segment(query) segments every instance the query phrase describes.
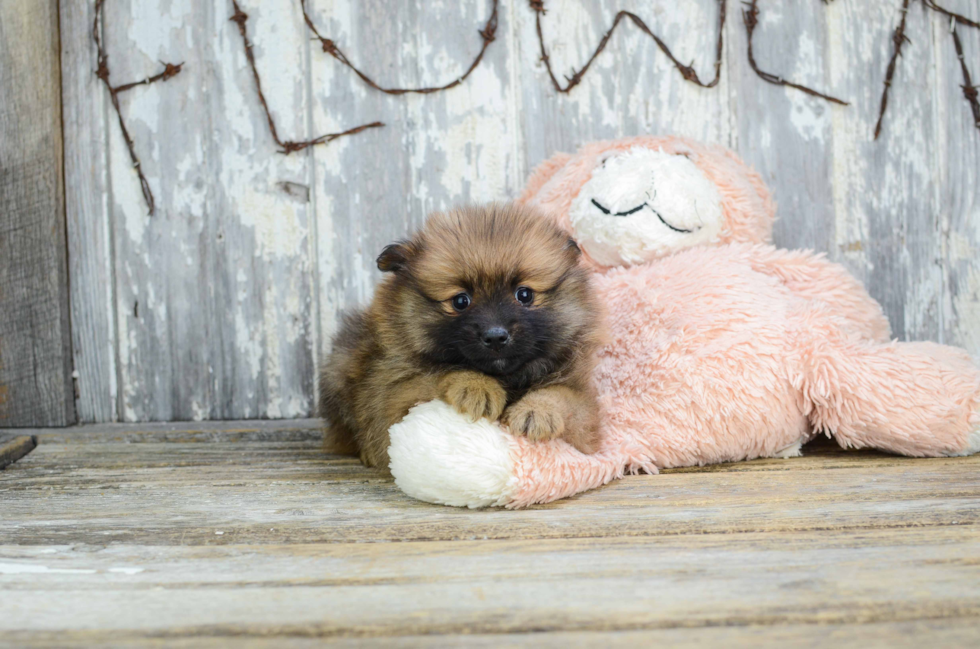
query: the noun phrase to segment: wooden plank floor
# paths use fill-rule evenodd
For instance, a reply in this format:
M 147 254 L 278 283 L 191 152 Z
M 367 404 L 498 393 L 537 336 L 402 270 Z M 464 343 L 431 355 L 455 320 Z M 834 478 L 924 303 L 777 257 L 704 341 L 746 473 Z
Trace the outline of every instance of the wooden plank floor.
M 407 498 L 394 485 L 347 456 L 323 454 L 315 422 L 90 427 L 37 432 L 38 448 L 0 473 L 0 645 L 101 646 L 112 644 L 310 646 L 324 643 L 391 646 L 573 646 L 706 645 L 965 646 L 980 645 L 980 458 L 913 460 L 867 452 L 843 452 L 823 442 L 809 446 L 805 458 L 758 461 L 632 477 L 572 499 L 523 511 L 471 511 L 426 505 Z

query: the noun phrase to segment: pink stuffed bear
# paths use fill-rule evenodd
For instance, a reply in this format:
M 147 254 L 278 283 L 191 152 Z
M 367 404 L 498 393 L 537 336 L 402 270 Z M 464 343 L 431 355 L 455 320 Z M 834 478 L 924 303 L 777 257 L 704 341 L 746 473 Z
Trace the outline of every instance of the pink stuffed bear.
M 965 351 L 935 344 L 890 342 L 890 327 L 879 306 L 845 269 L 812 252 L 779 250 L 769 244 L 775 207 L 761 179 L 729 150 L 672 137 L 639 137 L 587 145 L 575 155 L 558 154 L 537 168 L 520 200 L 539 208 L 573 233 L 595 275 L 595 286 L 607 310 L 608 341 L 600 351 L 595 380 L 603 407 L 602 445 L 595 455 L 583 455 L 562 441 L 535 443 L 509 434 L 498 422 L 470 421 L 440 401 L 417 405 L 391 432 L 390 467 L 400 489 L 421 500 L 448 505 L 518 507 L 557 500 L 634 472 L 756 458 L 799 456 L 801 445 L 820 432 L 833 436 L 843 448 L 875 448 L 910 456 L 963 456 L 980 450 L 980 372 Z

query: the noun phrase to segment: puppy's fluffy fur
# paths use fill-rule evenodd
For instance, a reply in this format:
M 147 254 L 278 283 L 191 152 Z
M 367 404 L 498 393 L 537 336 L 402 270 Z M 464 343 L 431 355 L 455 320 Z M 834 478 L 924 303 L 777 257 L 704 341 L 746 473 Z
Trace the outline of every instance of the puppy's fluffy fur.
M 320 376 L 319 410 L 335 432 L 355 443 L 365 464 L 388 469 L 388 428 L 402 419 L 414 404 L 440 398 L 472 418 L 502 419 L 512 431 L 538 441 L 561 437 L 585 453 L 593 451 L 597 442 L 597 401 L 590 380 L 598 338 L 599 315 L 587 272 L 579 265 L 579 249 L 566 233 L 542 216 L 513 205 L 489 205 L 433 214 L 413 239 L 388 246 L 378 258 L 378 268 L 388 273 L 367 309 L 346 315 Z

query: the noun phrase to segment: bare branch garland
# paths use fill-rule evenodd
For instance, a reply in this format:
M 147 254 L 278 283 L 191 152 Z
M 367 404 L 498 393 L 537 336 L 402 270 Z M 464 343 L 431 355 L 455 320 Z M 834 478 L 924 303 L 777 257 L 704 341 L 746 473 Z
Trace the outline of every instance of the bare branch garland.
M 965 98 L 973 114 L 975 126 L 980 130 L 980 99 L 978 99 L 978 86 L 973 85 L 970 72 L 966 63 L 962 45 L 959 35 L 956 30 L 956 25 L 958 24 L 973 28 L 980 29 L 980 23 L 964 16 L 948 10 L 938 5 L 932 0 L 923 0 L 924 4 L 931 9 L 951 19 L 950 30 L 956 54 L 959 61 L 964 82 L 961 87 Z
M 964 16 L 948 10 L 938 4 L 933 0 L 922 0 L 923 6 L 951 19 L 950 29 L 955 49 L 965 83 L 961 87 L 965 98 L 972 112 L 976 127 L 980 130 L 980 103 L 977 86 L 972 85 L 971 76 L 965 60 L 961 42 L 956 29 L 956 24 L 962 25 L 980 30 L 980 23 Z M 907 14 L 910 6 L 910 0 L 903 0 L 901 11 L 901 20 L 892 37 L 893 51 L 886 70 L 886 74 L 877 123 L 875 127 L 874 136 L 875 141 L 879 137 L 888 103 L 888 96 L 893 80 L 897 62 L 904 44 L 912 42 L 905 34 Z
M 579 70 L 572 70 L 571 76 L 566 76 L 566 85 L 562 86 L 554 73 L 544 40 L 542 26 L 542 17 L 547 13 L 544 0 L 529 0 L 530 7 L 536 14 L 536 31 L 540 49 L 540 59 L 544 64 L 554 87 L 558 93 L 567 94 L 580 83 L 594 61 L 605 48 L 613 33 L 623 19 L 628 19 L 647 35 L 654 40 L 658 47 L 671 61 L 685 79 L 703 88 L 713 88 L 719 81 L 723 50 L 723 33 L 726 16 L 726 0 L 719 0 L 719 19 L 713 80 L 706 83 L 701 81 L 693 67 L 682 63 L 676 58 L 664 41 L 657 36 L 638 15 L 622 9 L 616 15 L 611 27 L 606 31 L 592 55 Z
M 924 4 L 929 8 L 950 18 L 954 19 L 958 23 L 970 27 L 980 29 L 980 23 L 972 20 L 964 16 L 950 11 L 940 6 L 933 0 L 923 0 Z
M 241 10 L 237 0 L 231 0 L 235 12 L 229 21 L 236 23 L 243 42 L 246 59 L 251 70 L 259 100 L 265 114 L 271 135 L 276 144 L 280 146 L 280 152 L 287 155 L 314 146 L 331 142 L 338 138 L 358 133 L 367 129 L 382 127 L 383 123 L 378 121 L 358 126 L 342 132 L 326 134 L 310 139 L 301 141 L 281 140 L 273 117 L 262 89 L 261 79 L 256 65 L 252 44 L 248 37 L 246 25 L 249 16 Z
M 132 163 L 138 175 L 143 196 L 148 208 L 149 216 L 155 213 L 155 203 L 153 194 L 138 157 L 133 139 L 129 132 L 122 114 L 118 95 L 141 85 L 150 85 L 157 82 L 165 82 L 181 72 L 183 64 L 161 63 L 164 67 L 162 72 L 139 81 L 113 86 L 110 79 L 111 74 L 108 63 L 108 58 L 102 38 L 102 28 L 104 24 L 104 0 L 96 0 L 94 9 L 93 36 L 97 50 L 97 69 L 95 73 L 105 86 L 109 94 Z
M 980 130 L 980 100 L 978 100 L 978 87 L 972 84 L 971 76 L 968 68 L 966 64 L 961 41 L 954 25 L 951 31 L 955 49 L 959 61 L 964 82 L 961 87 L 965 98 L 970 106 L 974 119 L 975 126 Z
M 719 13 L 713 77 L 708 83 L 701 80 L 692 64 L 686 65 L 676 58 L 668 46 L 637 14 L 620 9 L 590 57 L 579 70 L 572 69 L 563 86 L 555 75 L 544 39 L 542 21 L 546 13 L 545 0 L 529 0 L 529 8 L 535 12 L 535 28 L 542 60 L 556 93 L 567 94 L 580 83 L 594 61 L 604 50 L 619 24 L 627 19 L 654 41 L 686 80 L 702 88 L 713 88 L 719 83 L 723 52 L 723 36 L 727 10 L 727 0 L 718 0 Z M 132 163 L 138 175 L 142 191 L 150 216 L 156 211 L 154 198 L 120 108 L 119 95 L 140 86 L 168 81 L 182 71 L 184 65 L 162 62 L 163 71 L 138 81 L 113 86 L 102 36 L 105 0 L 96 0 L 92 34 L 99 54 L 96 75 L 107 89 Z M 325 52 L 356 74 L 364 83 L 376 90 L 390 95 L 429 94 L 451 89 L 464 83 L 481 63 L 488 48 L 495 39 L 499 15 L 499 0 L 491 0 L 491 12 L 482 30 L 477 31 L 483 43 L 466 70 L 459 76 L 443 85 L 414 88 L 383 87 L 352 63 L 335 41 L 321 34 L 313 20 L 306 0 L 299 0 L 305 24 Z M 237 25 L 260 104 L 265 115 L 271 136 L 284 155 L 385 125 L 379 121 L 363 124 L 338 133 L 329 133 L 304 141 L 282 140 L 265 96 L 246 25 L 248 17 L 236 0 L 231 0 L 234 13 L 229 20 Z M 961 40 L 955 28 L 957 24 L 980 30 L 980 23 L 944 8 L 932 0 L 921 0 L 925 7 L 950 19 L 952 37 L 964 82 L 961 88 L 973 114 L 975 124 L 980 130 L 980 98 L 966 63 Z M 788 80 L 759 68 L 754 56 L 753 36 L 758 24 L 758 0 L 749 0 L 742 12 L 747 38 L 747 55 L 750 67 L 759 78 L 771 84 L 792 88 L 839 105 L 849 105 L 845 101 Z M 906 22 L 911 0 L 902 0 L 901 19 L 892 36 L 892 53 L 887 66 L 877 122 L 874 131 L 875 141 L 880 134 L 898 61 L 904 45 L 911 42 L 906 35 Z M 833 0 L 822 0 L 826 4 Z
M 322 50 L 350 69 L 369 86 L 376 90 L 390 95 L 415 94 L 429 94 L 450 89 L 463 83 L 479 65 L 489 45 L 494 41 L 498 22 L 499 0 L 491 0 L 491 13 L 483 29 L 478 31 L 482 41 L 482 46 L 470 65 L 463 74 L 444 85 L 418 88 L 396 88 L 382 87 L 351 62 L 346 55 L 336 44 L 333 40 L 325 37 L 320 33 L 311 17 L 307 7 L 307 0 L 300 0 L 304 21 L 309 29 L 320 43 Z
M 878 118 L 874 132 L 874 139 L 877 140 L 880 134 L 883 120 L 888 104 L 888 97 L 895 71 L 897 60 L 901 54 L 901 49 L 905 43 L 911 42 L 905 34 L 907 14 L 909 9 L 910 0 L 903 0 L 900 23 L 893 33 L 892 39 L 893 47 L 893 51 L 887 67 L 884 83 L 885 87 L 882 94 Z
M 850 105 L 845 101 L 817 91 L 810 88 L 787 80 L 777 75 L 761 70 L 755 61 L 753 49 L 753 35 L 758 23 L 759 10 L 757 6 L 758 0 L 751 0 L 747 8 L 742 11 L 743 19 L 747 34 L 747 56 L 751 69 L 762 79 L 771 84 L 793 88 L 813 96 L 841 105 Z

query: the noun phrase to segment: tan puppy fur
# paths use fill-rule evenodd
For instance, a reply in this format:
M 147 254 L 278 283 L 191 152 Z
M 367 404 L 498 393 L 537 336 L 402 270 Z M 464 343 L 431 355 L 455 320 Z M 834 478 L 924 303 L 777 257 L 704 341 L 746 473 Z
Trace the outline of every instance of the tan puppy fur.
M 512 205 L 489 205 L 433 214 L 415 238 L 388 246 L 378 258 L 378 268 L 388 273 L 367 309 L 346 315 L 320 376 L 319 412 L 340 436 L 354 440 L 364 464 L 388 469 L 388 430 L 416 404 L 438 398 L 472 418 L 502 419 L 512 432 L 536 441 L 563 438 L 583 452 L 593 452 L 597 443 L 597 402 L 590 381 L 598 339 L 596 327 L 600 319 L 588 272 L 579 265 L 580 252 L 568 235 L 542 216 Z

